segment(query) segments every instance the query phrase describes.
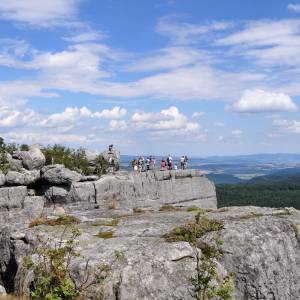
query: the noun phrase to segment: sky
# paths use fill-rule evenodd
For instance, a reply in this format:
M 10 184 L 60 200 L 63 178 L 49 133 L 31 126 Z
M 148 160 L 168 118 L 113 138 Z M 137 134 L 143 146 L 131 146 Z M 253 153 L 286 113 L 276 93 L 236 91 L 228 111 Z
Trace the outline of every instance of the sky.
M 300 1 L 278 0 L 144 0 L 44 0 L 0 0 L 0 135 L 8 142 L 51 145 L 57 143 L 72 147 L 82 147 L 93 150 L 102 150 L 112 143 L 124 154 L 165 154 L 199 156 L 265 153 L 300 153 Z

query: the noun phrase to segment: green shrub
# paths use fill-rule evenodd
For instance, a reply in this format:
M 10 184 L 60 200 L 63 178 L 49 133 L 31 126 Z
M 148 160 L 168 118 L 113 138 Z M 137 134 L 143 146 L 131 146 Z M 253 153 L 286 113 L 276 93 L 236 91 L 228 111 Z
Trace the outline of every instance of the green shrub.
M 46 165 L 53 164 L 63 164 L 65 167 L 83 174 L 86 175 L 99 175 L 105 174 L 108 167 L 108 163 L 102 155 L 97 156 L 94 162 L 94 166 L 91 166 L 86 156 L 85 150 L 81 148 L 76 150 L 63 146 L 55 144 L 57 145 L 45 147 L 47 148 L 42 149 L 46 159 Z
M 197 239 L 203 237 L 206 233 L 214 231 L 221 231 L 224 227 L 224 222 L 221 220 L 213 220 L 208 218 L 202 209 L 195 217 L 195 222 L 189 223 L 185 225 L 174 228 L 172 231 L 164 236 L 168 242 L 187 241 L 193 248 L 196 266 L 195 269 L 195 275 L 189 278 L 189 282 L 191 286 L 190 294 L 194 299 L 201 300 L 215 299 L 222 300 L 232 300 L 233 284 L 232 274 L 222 279 L 217 272 L 217 265 L 216 260 L 221 258 L 223 254 L 220 248 L 222 241 L 218 238 L 214 238 L 215 245 L 209 245 L 205 243 L 202 243 L 201 252 L 199 250 L 197 244 Z
M 39 244 L 35 251 L 25 257 L 23 264 L 25 268 L 33 272 L 34 278 L 30 288 L 30 299 L 35 300 L 71 300 L 86 299 L 86 295 L 90 293 L 90 288 L 98 285 L 101 289 L 100 295 L 92 299 L 102 299 L 103 293 L 103 286 L 105 281 L 108 276 L 111 269 L 108 265 L 103 264 L 99 264 L 92 271 L 87 260 L 83 280 L 79 282 L 73 275 L 70 267 L 74 259 L 80 257 L 79 253 L 75 250 L 77 245 L 76 240 L 81 233 L 73 227 L 66 227 L 58 243 L 53 246 L 50 239 L 44 240 L 40 239 Z M 68 230 L 70 230 L 70 234 L 67 240 L 64 241 Z
M 169 242 L 186 241 L 192 243 L 198 238 L 202 237 L 209 232 L 222 230 L 224 227 L 224 222 L 221 220 L 215 220 L 207 218 L 204 214 L 199 212 L 195 218 L 195 222 L 189 223 L 175 228 L 170 232 L 168 234 L 164 235 L 165 239 Z

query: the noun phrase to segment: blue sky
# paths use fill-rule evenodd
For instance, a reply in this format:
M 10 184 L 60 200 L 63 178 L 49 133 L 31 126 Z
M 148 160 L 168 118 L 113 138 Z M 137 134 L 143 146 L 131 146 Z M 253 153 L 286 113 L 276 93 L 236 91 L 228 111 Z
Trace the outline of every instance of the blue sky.
M 150 1 L 130 0 L 53 0 L 49 1 L 29 0 L 0 1 L 0 135 L 10 142 L 51 144 L 55 143 L 100 150 L 112 142 L 125 154 L 151 153 L 156 154 L 220 155 L 287 152 L 300 153 L 300 118 L 299 114 L 300 96 L 300 2 L 277 0 L 200 0 L 154 0 Z

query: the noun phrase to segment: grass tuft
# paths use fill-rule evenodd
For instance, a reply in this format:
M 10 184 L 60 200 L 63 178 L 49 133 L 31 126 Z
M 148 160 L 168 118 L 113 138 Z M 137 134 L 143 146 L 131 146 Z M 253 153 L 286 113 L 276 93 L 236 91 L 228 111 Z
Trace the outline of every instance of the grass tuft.
M 63 215 L 65 216 L 61 216 L 55 219 L 43 218 L 39 218 L 32 221 L 28 226 L 30 228 L 32 228 L 36 226 L 45 225 L 49 226 L 66 225 L 79 224 L 80 222 L 80 220 L 74 216 L 68 215 Z

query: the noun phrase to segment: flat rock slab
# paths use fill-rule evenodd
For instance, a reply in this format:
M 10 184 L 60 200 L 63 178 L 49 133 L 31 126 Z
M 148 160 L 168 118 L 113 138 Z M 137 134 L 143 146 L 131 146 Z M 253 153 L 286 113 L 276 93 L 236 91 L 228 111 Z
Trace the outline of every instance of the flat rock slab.
M 77 226 L 82 233 L 78 240 L 80 253 L 93 264 L 102 263 L 109 264 L 112 268 L 112 272 L 106 286 L 106 299 L 116 299 L 116 294 L 120 300 L 151 299 L 192 299 L 189 292 L 190 287 L 189 278 L 194 274 L 195 262 L 193 250 L 187 242 L 168 243 L 162 236 L 177 226 L 193 221 L 196 213 L 182 210 L 163 212 L 147 211 L 143 213 L 121 216 L 117 218 L 107 217 L 104 212 L 86 211 L 84 216 L 79 216 L 83 222 Z M 206 214 L 211 218 L 224 220 L 225 228 L 218 233 L 224 242 L 222 248 L 224 255 L 219 262 L 220 269 L 227 274 L 232 271 L 235 281 L 235 290 L 234 299 L 299 299 L 300 293 L 300 240 L 298 232 L 300 225 L 300 212 L 294 209 L 279 209 L 248 207 L 233 207 L 235 208 L 214 210 Z M 27 231 L 32 235 L 41 233 L 53 239 L 60 237 L 63 228 L 59 226 L 53 227 L 41 226 Z M 79 275 L 85 267 L 84 261 L 77 261 L 75 268 Z M 99 232 L 112 232 L 112 237 L 107 239 L 97 236 Z M 216 233 L 208 233 L 204 238 L 208 243 Z

